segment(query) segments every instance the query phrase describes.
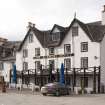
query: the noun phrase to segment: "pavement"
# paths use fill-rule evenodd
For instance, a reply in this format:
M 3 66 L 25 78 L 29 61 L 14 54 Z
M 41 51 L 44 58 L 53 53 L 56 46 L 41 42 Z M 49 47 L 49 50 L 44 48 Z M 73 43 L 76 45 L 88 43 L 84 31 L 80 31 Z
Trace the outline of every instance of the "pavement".
M 11 89 L 13 90 L 7 90 L 7 92 L 5 93 L 0 93 L 0 105 L 105 105 L 105 94 L 95 94 L 79 95 L 74 95 L 62 96 L 58 97 L 52 96 L 44 96 L 41 94 L 39 93 L 41 92 L 36 92 L 32 93 L 34 92 L 28 90 L 26 91 L 20 91 L 22 92 L 15 90 Z

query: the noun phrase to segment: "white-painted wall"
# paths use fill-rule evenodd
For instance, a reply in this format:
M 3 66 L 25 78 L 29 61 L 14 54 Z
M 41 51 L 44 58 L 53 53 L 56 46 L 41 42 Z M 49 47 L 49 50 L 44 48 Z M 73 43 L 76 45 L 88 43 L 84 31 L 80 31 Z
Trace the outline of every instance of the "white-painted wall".
M 16 68 L 18 71 L 22 71 L 23 67 L 23 56 L 22 51 L 18 51 L 20 52 L 16 52 Z
M 35 35 L 33 35 L 33 41 L 34 42 L 30 43 L 29 42 L 28 36 L 27 38 L 21 50 L 22 51 L 17 52 L 16 57 L 16 64 L 17 70 L 20 70 L 20 72 L 23 68 L 23 62 L 28 62 L 28 69 L 35 69 L 35 60 L 33 60 L 33 57 L 35 57 L 35 48 L 40 48 L 40 52 L 43 57 L 45 54 L 45 50 L 37 39 Z M 29 57 L 23 58 L 23 49 L 27 49 L 28 51 L 28 56 Z
M 101 84 L 105 86 L 105 35 L 103 39 L 101 42 L 101 48 L 100 46 L 101 50 L 100 48 L 101 58 Z
M 98 66 L 100 65 L 100 43 L 94 42 L 92 42 L 86 34 L 81 28 L 78 24 L 75 23 L 74 26 L 78 26 L 79 27 L 78 31 L 79 29 L 79 35 L 78 36 L 74 36 L 73 40 L 74 42 L 72 43 L 75 43 L 71 46 L 74 48 L 74 65 L 76 68 L 80 68 L 81 66 L 81 60 L 80 62 L 81 57 L 88 57 L 88 65 L 89 67 Z M 81 42 L 88 42 L 88 52 L 81 52 Z M 95 59 L 95 55 L 97 58 L 98 59 Z
M 100 66 L 100 43 L 94 42 L 92 42 L 86 34 L 76 22 L 74 25 L 74 26 L 78 26 L 79 28 L 79 34 L 78 36 L 74 36 L 72 39 L 72 30 L 69 31 L 62 43 L 59 47 L 55 47 L 55 55 L 60 54 L 64 54 L 64 44 L 71 44 L 71 53 L 74 53 L 74 56 L 58 58 L 51 58 L 47 60 L 49 60 L 54 59 L 56 63 L 55 67 L 58 68 L 60 68 L 61 63 L 64 63 L 64 59 L 66 58 L 70 58 L 71 60 L 71 67 L 74 68 L 72 67 L 80 68 L 81 66 L 81 57 L 88 57 L 88 66 L 91 67 L 96 66 Z M 81 52 L 81 42 L 88 42 L 88 52 Z M 55 30 L 52 31 L 57 32 L 55 31 L 57 30 L 58 33 L 58 31 L 56 28 Z M 95 57 L 96 55 L 97 59 Z M 47 51 L 48 53 L 48 48 Z
M 27 38 L 21 50 L 22 51 L 17 52 L 16 57 L 16 64 L 17 70 L 22 70 L 23 62 L 24 61 L 28 62 L 28 69 L 34 69 L 35 67 L 35 63 L 33 62 L 38 61 L 40 61 L 42 65 L 49 65 L 49 60 L 55 60 L 55 68 L 60 68 L 62 62 L 63 63 L 64 63 L 64 59 L 66 58 L 70 58 L 71 60 L 71 68 L 76 67 L 76 68 L 80 68 L 81 66 L 81 60 L 80 62 L 81 57 L 88 57 L 88 65 L 89 67 L 98 66 L 100 65 L 100 44 L 96 42 L 91 42 L 91 41 L 84 31 L 81 28 L 76 22 L 73 26 L 78 26 L 79 28 L 79 35 L 77 36 L 72 37 L 72 30 L 70 29 L 65 38 L 60 46 L 56 47 L 55 48 L 55 55 L 62 54 L 64 54 L 64 44 L 71 44 L 71 53 L 74 53 L 74 56 L 66 57 L 53 58 L 41 59 L 33 59 L 34 56 L 35 58 L 35 48 L 41 47 L 40 48 L 41 56 L 49 55 L 49 50 L 47 47 L 45 52 L 45 48 L 42 47 L 42 46 L 34 34 L 33 43 L 29 43 L 28 40 L 28 36 Z M 81 52 L 81 42 L 88 42 L 88 52 Z M 24 59 L 23 56 L 23 49 L 28 49 L 28 57 Z M 54 32 L 58 32 L 60 31 L 56 28 L 52 31 Z M 95 60 L 95 55 L 98 58 L 96 59 Z M 91 85 L 93 84 L 89 83 L 91 84 Z M 89 86 L 91 87 L 90 85 Z

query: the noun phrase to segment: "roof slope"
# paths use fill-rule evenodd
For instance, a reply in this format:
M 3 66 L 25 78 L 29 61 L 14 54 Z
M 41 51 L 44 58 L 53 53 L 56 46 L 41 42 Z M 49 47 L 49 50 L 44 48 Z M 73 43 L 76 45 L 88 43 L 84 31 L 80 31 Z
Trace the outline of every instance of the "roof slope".
M 52 41 L 51 39 L 51 35 L 52 33 L 51 32 L 52 30 L 43 31 L 39 30 L 35 27 L 30 27 L 30 28 L 27 33 L 24 39 L 20 45 L 19 49 L 17 50 L 20 51 L 22 47 L 30 32 L 30 31 L 34 32 L 34 34 L 37 38 L 38 40 L 44 48 L 51 46 L 58 46 L 62 41 L 63 40 L 68 29 L 68 27 L 64 27 L 57 25 L 56 24 L 57 28 L 61 29 L 60 30 L 60 40 L 56 41 Z M 54 27 L 55 27 L 55 26 L 54 25 Z
M 99 20 L 99 22 L 90 23 L 86 24 L 77 19 L 74 19 L 69 27 L 69 30 L 71 28 L 75 21 L 76 22 L 80 25 L 80 26 L 85 32 L 90 39 L 90 40 L 94 42 L 98 42 L 102 41 L 103 38 L 105 33 L 105 25 L 101 25 Z
M 51 33 L 53 31 L 55 27 L 59 29 L 60 32 L 63 32 L 67 30 L 68 28 L 69 27 L 64 27 L 57 24 L 54 24 L 53 29 L 52 27 Z
M 101 21 L 89 23 L 86 24 L 75 18 L 74 18 L 69 27 L 63 27 L 59 25 L 55 24 L 52 29 L 52 30 L 43 31 L 39 30 L 35 27 L 30 27 L 30 28 L 21 44 L 19 48 L 19 52 L 20 51 L 24 43 L 28 36 L 30 31 L 32 31 L 36 34 L 35 35 L 43 47 L 45 48 L 53 46 L 53 47 L 58 46 L 61 44 L 68 32 L 71 28 L 75 21 L 76 22 L 77 22 L 84 31 L 88 37 L 89 37 L 91 41 L 96 42 L 101 42 L 104 36 L 105 32 L 105 26 L 103 25 L 101 25 Z M 60 39 L 57 41 L 53 41 L 51 37 L 52 34 L 53 36 L 53 33 L 52 32 L 55 27 L 56 27 L 61 31 L 56 34 L 60 34 Z

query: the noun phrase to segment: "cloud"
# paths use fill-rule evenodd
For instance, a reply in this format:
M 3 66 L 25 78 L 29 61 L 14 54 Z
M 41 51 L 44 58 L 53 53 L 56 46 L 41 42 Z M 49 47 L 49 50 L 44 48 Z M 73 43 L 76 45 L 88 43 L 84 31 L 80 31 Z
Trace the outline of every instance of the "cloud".
M 77 18 L 84 22 L 89 22 L 99 20 L 101 20 L 101 15 L 102 7 L 105 3 L 105 1 L 103 0 L 64 0 L 0 0 L 0 36 L 5 37 L 6 37 L 10 40 L 22 40 L 24 37 L 27 31 L 26 28 L 28 22 L 30 21 L 36 24 L 36 28 L 37 27 L 42 30 L 48 29 L 52 28 L 53 24 L 59 24 L 64 26 L 68 26 L 72 20 L 74 16 L 75 10 L 77 13 Z

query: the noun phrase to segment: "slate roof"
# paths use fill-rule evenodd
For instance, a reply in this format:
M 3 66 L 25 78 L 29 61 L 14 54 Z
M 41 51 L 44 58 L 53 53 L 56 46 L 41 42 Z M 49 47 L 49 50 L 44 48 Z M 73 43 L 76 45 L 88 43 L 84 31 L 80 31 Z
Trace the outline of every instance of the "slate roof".
M 88 23 L 86 24 L 93 25 L 102 25 L 102 21 L 98 21 L 94 22 Z
M 27 33 L 19 48 L 18 51 L 20 51 L 24 43 L 28 36 L 30 31 L 32 31 L 36 34 L 35 35 L 41 44 L 44 48 L 54 46 L 52 47 L 57 46 L 59 46 L 62 41 L 63 40 L 68 29 L 68 27 L 64 27 L 57 25 L 54 25 L 54 27 L 57 26 L 57 29 L 59 26 L 60 34 L 60 40 L 56 41 L 52 41 L 51 38 L 52 30 L 43 31 L 39 30 L 35 27 L 30 27 L 30 28 Z
M 18 49 L 21 43 L 21 41 L 6 41 L 2 46 L 2 47 L 7 48 L 11 48 L 16 47 L 14 48 Z
M 33 31 L 35 34 L 37 38 L 43 47 L 45 48 L 53 46 L 53 47 L 58 46 L 60 45 L 69 31 L 74 23 L 75 22 L 77 22 L 84 31 L 88 37 L 89 37 L 91 41 L 96 42 L 101 42 L 105 34 L 105 26 L 103 25 L 101 25 L 101 21 L 94 22 L 90 23 L 84 23 L 79 20 L 75 18 L 74 18 L 70 25 L 68 26 L 70 27 L 63 27 L 59 25 L 55 24 L 52 29 L 52 30 L 43 31 L 39 30 L 35 27 L 30 27 L 30 28 L 21 44 L 19 48 L 20 51 L 30 31 Z M 52 41 L 51 39 L 51 35 L 53 31 L 53 30 L 56 26 L 60 31 L 60 40 L 56 41 Z
M 90 39 L 94 42 L 101 42 L 105 34 L 105 26 L 99 25 L 100 26 L 94 25 L 87 25 L 87 26 L 89 29 L 90 34 L 92 35 L 92 39 Z
M 59 29 L 61 33 L 62 32 L 64 32 L 69 28 L 67 27 L 63 27 L 59 25 L 55 24 L 54 25 L 51 31 L 52 32 L 55 27 Z
M 46 40 L 45 42 L 45 36 L 47 38 L 47 37 L 50 32 L 50 30 L 46 31 L 41 31 L 39 30 L 35 27 L 30 27 L 25 37 L 20 45 L 19 49 L 17 50 L 21 50 L 22 47 L 30 32 L 31 31 L 33 31 L 35 34 L 37 38 L 43 47 L 47 46 L 46 45 L 47 39 Z
M 2 61 L 15 61 L 16 60 L 16 56 L 7 56 L 9 57 L 5 57 L 0 60 Z
M 16 59 L 14 55 L 13 57 L 13 51 L 17 52 L 15 51 L 17 51 L 19 47 L 21 42 L 19 41 L 7 41 L 1 45 L 0 48 L 0 61 L 6 60 L 5 61 L 11 60 L 15 60 Z M 3 54 L 4 52 L 5 50 L 5 55 Z

